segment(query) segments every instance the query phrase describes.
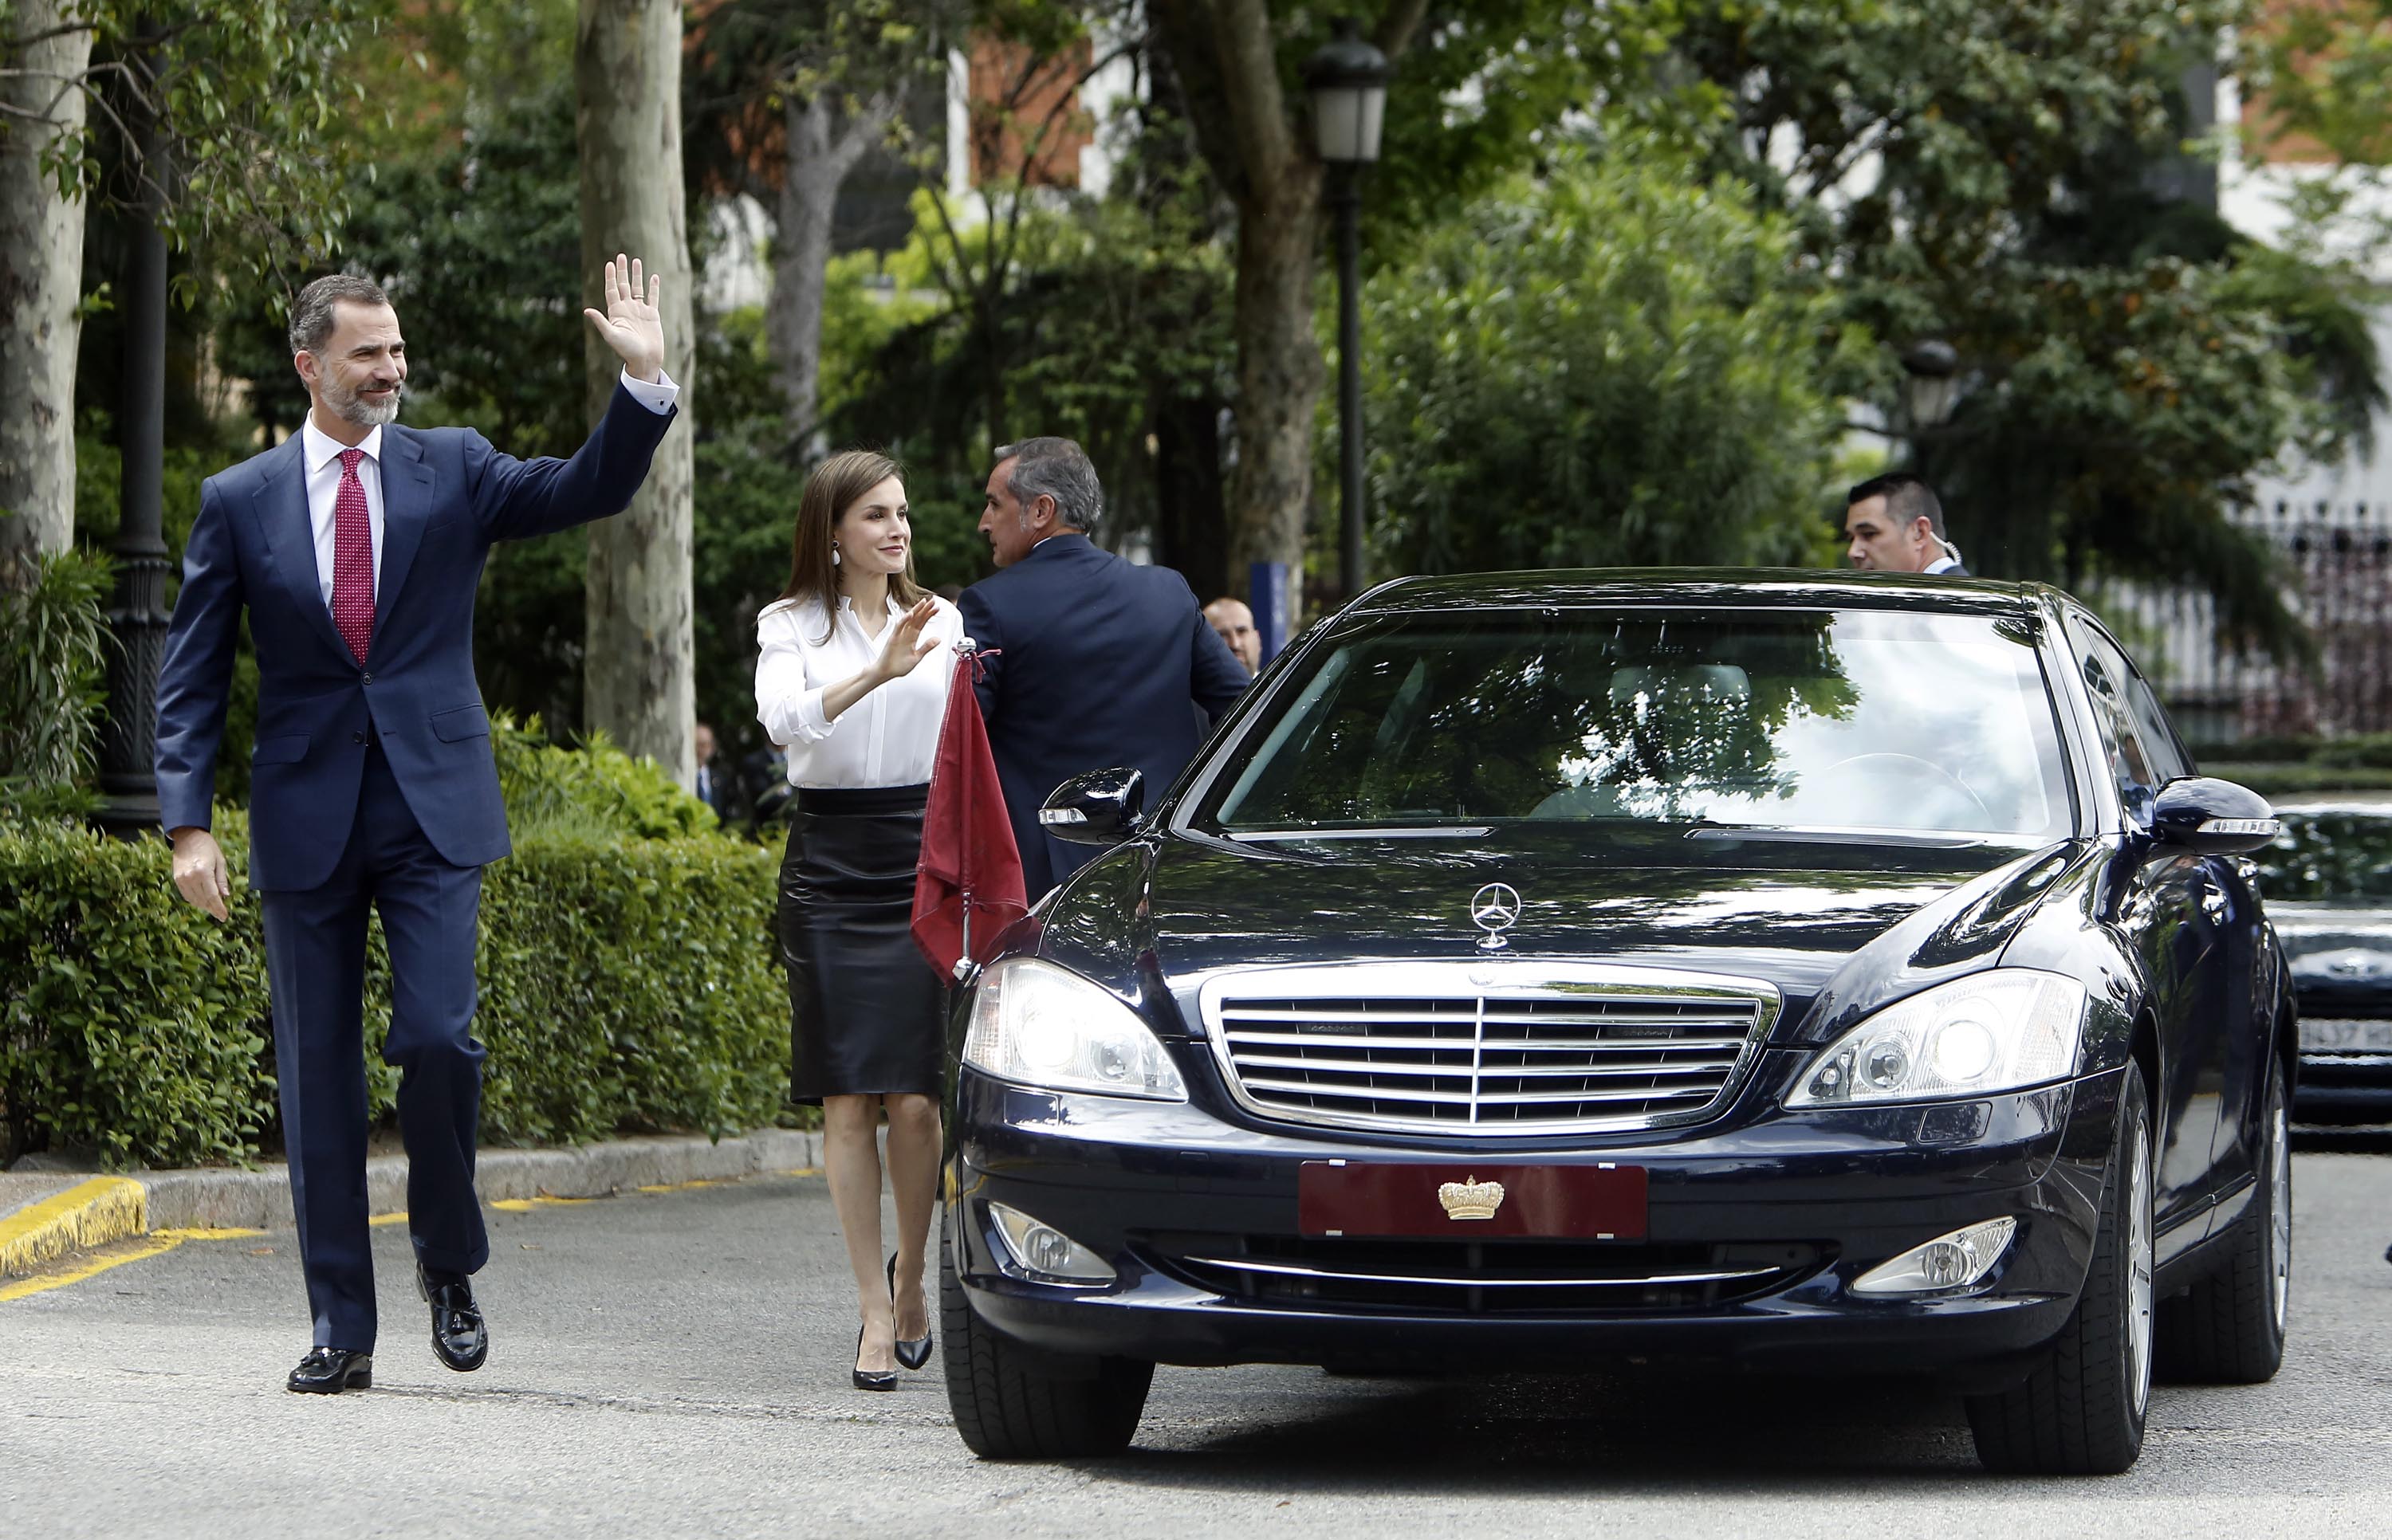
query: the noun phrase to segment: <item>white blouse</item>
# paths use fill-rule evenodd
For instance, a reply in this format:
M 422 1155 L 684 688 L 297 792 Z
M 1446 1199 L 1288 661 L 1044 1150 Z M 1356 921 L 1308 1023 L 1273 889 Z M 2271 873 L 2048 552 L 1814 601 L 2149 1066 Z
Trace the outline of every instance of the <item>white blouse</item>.
M 930 780 L 956 657 L 952 648 L 964 637 L 959 611 L 951 602 L 934 596 L 935 613 L 921 635 L 942 644 L 910 672 L 870 692 L 835 720 L 826 718 L 823 696 L 827 689 L 866 669 L 877 658 L 888 632 L 867 635 L 850 601 L 841 597 L 835 627 L 817 601 L 778 601 L 758 615 L 759 659 L 755 684 L 759 719 L 773 741 L 787 748 L 787 779 L 798 788 L 866 788 L 919 784 Z M 887 625 L 893 625 L 904 611 L 891 598 Z

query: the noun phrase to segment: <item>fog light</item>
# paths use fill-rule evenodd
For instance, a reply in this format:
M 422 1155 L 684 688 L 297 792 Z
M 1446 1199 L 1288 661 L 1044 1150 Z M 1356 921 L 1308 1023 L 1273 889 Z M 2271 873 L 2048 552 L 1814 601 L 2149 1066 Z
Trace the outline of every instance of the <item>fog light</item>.
M 1866 1273 L 1849 1287 L 1854 1294 L 1887 1296 L 1934 1293 L 1969 1287 L 1982 1279 L 2006 1252 L 2016 1230 L 2016 1219 L 2007 1216 L 1949 1233 L 1905 1252 Z
M 997 1202 L 985 1204 L 1009 1258 L 1000 1258 L 1000 1264 L 1007 1273 L 1036 1281 L 1091 1288 L 1114 1281 L 1116 1271 L 1100 1257 L 1068 1236 L 1021 1211 Z

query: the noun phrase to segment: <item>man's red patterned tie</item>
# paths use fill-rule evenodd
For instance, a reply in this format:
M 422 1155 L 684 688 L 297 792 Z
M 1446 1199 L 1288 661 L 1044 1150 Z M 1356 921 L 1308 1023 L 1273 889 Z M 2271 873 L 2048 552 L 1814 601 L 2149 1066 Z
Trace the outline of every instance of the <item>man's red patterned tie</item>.
M 358 448 L 341 450 L 342 474 L 336 497 L 334 568 L 332 610 L 335 625 L 358 664 L 365 663 L 375 616 L 374 577 L 369 511 L 365 493 L 356 469 L 364 453 Z

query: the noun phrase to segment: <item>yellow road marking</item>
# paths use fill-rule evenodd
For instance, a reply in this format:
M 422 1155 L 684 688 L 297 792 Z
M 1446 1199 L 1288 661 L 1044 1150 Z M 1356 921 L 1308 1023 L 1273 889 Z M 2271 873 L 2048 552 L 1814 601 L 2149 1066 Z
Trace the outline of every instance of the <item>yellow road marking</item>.
M 87 1180 L 0 1220 L 0 1275 L 29 1273 L 55 1258 L 141 1233 L 146 1227 L 146 1190 L 136 1182 L 123 1177 L 102 1177 Z
M 135 1236 L 68 1266 L 0 1285 L 0 1303 L 71 1285 L 123 1265 L 167 1252 L 188 1240 L 214 1240 L 256 1237 L 268 1232 L 243 1228 L 176 1228 Z M 46 1216 L 39 1223 L 81 1210 L 92 1198 L 109 1197 L 109 1189 L 118 1190 L 110 1201 L 124 1203 L 121 1188 L 132 1189 L 132 1201 L 146 1208 L 146 1193 L 137 1183 L 120 1178 L 104 1178 L 82 1184 L 0 1223 L 0 1241 L 33 1233 L 36 1213 Z M 489 1207 L 512 1212 L 526 1211 L 537 1207 L 582 1205 L 602 1199 L 544 1197 L 491 1201 Z M 665 1194 L 735 1184 L 738 1177 L 640 1186 L 637 1192 Z M 409 1215 L 403 1210 L 370 1216 L 369 1225 L 379 1226 L 405 1223 Z M 786 1177 L 819 1176 L 820 1167 L 808 1167 L 759 1174 Z
M 0 1287 L 0 1303 L 83 1281 L 127 1263 L 150 1258 L 176 1249 L 188 1240 L 206 1240 L 251 1237 L 263 1235 L 262 1231 L 243 1229 L 167 1229 L 114 1245 L 76 1263 Z

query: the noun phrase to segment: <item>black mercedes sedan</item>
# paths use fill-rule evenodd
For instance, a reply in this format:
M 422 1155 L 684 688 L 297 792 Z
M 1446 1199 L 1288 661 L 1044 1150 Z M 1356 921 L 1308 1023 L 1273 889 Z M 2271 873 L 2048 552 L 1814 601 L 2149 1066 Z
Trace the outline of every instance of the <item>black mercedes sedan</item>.
M 1113 847 L 1039 902 L 959 991 L 942 1253 L 944 1370 L 962 1437 L 982 1456 L 1057 1457 L 1113 1452 L 1132 1440 L 1155 1365 L 1305 1364 L 1372 1371 L 1559 1370 L 1641 1358 L 1822 1373 L 1930 1372 L 1965 1396 L 1982 1463 L 2005 1471 L 2115 1472 L 2138 1457 L 2153 1370 L 2213 1383 L 2265 1381 L 2282 1359 L 2290 1273 L 2288 1092 L 2296 1040 L 2285 966 L 2239 856 L 2277 833 L 2268 804 L 2238 785 L 2200 778 L 2149 685 L 2088 611 L 2050 589 L 1885 575 L 1622 571 L 1400 580 L 1367 594 L 1289 649 L 1150 809 L 1133 772 L 1095 770 L 1059 788 L 1042 816 L 1056 833 Z

